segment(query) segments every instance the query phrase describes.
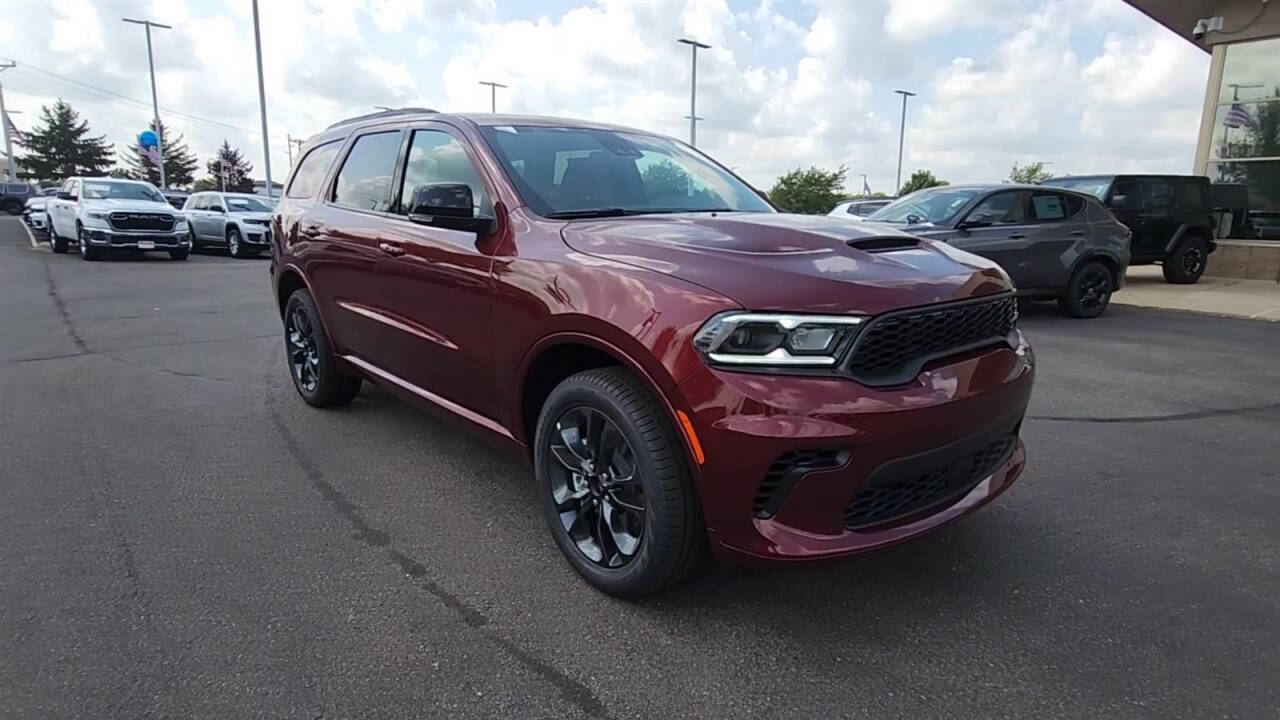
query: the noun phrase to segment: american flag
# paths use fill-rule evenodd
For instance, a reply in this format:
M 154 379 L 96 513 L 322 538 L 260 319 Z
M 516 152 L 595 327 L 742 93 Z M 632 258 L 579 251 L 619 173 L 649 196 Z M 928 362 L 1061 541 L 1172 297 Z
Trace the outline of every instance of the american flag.
M 1243 128 L 1255 130 L 1259 127 L 1257 121 L 1250 112 L 1239 103 L 1233 103 L 1227 112 L 1224 119 L 1224 126 L 1228 128 Z
M 5 114 L 4 121 L 9 135 L 12 140 L 20 144 L 25 144 L 25 134 L 17 129 L 7 111 Z

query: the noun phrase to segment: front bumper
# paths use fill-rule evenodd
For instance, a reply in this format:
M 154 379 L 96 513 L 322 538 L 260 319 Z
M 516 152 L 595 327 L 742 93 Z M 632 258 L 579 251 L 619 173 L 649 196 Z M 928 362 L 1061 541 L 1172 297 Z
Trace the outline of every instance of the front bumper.
M 1025 465 L 1025 450 L 1017 436 L 1030 396 L 1034 375 L 1034 357 L 1019 332 L 1016 345 L 993 347 L 929 366 L 908 384 L 889 388 L 869 388 L 847 378 L 734 373 L 703 367 L 679 385 L 705 456 L 698 485 L 703 511 L 714 547 L 721 554 L 748 561 L 824 560 L 854 554 L 909 539 L 969 513 L 999 495 L 1013 483 Z
M 190 247 L 187 229 L 184 225 L 181 229 L 167 232 L 119 231 L 115 229 L 86 227 L 84 232 L 92 246 L 145 250 L 171 250 Z
M 28 212 L 24 214 L 24 218 L 31 229 L 41 230 L 45 229 L 45 216 L 43 212 L 37 213 Z

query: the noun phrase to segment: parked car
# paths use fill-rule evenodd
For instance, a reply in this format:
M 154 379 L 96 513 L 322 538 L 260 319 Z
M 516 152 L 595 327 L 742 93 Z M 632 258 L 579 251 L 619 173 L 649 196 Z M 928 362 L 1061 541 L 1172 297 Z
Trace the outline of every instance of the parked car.
M 29 227 L 36 231 L 44 231 L 48 229 L 46 204 L 49 197 L 41 195 L 35 195 L 25 202 L 23 213 L 23 219 Z
M 212 192 L 198 192 L 189 197 L 182 211 L 189 221 L 190 235 L 189 240 L 193 248 L 215 245 L 225 247 L 232 256 L 239 258 L 254 257 L 267 248 L 270 234 L 269 225 L 274 204 L 266 198 L 251 194 Z
M 994 184 L 946 186 L 925 189 L 905 196 L 869 216 L 866 221 L 894 224 L 915 235 L 942 241 L 997 262 L 1012 277 L 1020 296 L 1032 298 L 1056 298 L 1063 313 L 1073 317 L 1092 318 L 1104 313 L 1113 292 L 1122 287 L 1129 258 L 1130 232 L 1093 196 L 1072 191 L 1024 185 Z
M 844 217 L 848 219 L 860 220 L 892 202 L 895 198 L 880 198 L 871 200 L 857 200 L 840 202 L 827 215 L 835 217 Z
M 32 186 L 24 183 L 0 183 L 0 208 L 12 215 L 18 215 L 23 214 L 25 203 L 28 199 L 35 195 L 35 191 Z
M 1249 213 L 1250 220 L 1256 237 L 1261 239 L 1280 240 L 1280 211 L 1255 210 Z
M 50 222 L 50 240 L 54 253 L 65 253 L 72 239 L 76 242 L 84 260 L 96 260 L 122 250 L 145 251 L 167 251 L 174 260 L 186 260 L 190 249 L 186 220 L 168 204 L 158 190 L 150 183 L 104 177 L 74 177 L 66 180 L 55 197 L 48 199 L 46 206 Z
M 169 190 L 165 190 L 160 192 L 165 199 L 173 208 L 181 210 L 190 196 L 190 193 L 183 191 Z
M 1206 270 L 1208 257 L 1217 247 L 1214 237 L 1208 178 L 1201 176 L 1153 175 L 1091 175 L 1052 178 L 1041 183 L 1047 186 L 1073 189 L 1096 196 L 1132 231 L 1131 264 L 1136 265 L 1159 263 L 1167 282 L 1178 284 L 1196 283 Z
M 319 408 L 351 402 L 365 379 L 459 419 L 520 453 L 534 464 L 538 499 L 554 540 L 577 573 L 608 594 L 635 596 L 669 587 L 693 568 L 708 542 L 721 555 L 759 563 L 830 559 L 882 547 L 927 532 L 978 508 L 1009 488 L 1026 463 L 1018 432 L 1033 384 L 1033 356 L 1016 326 L 1017 306 L 1008 275 L 990 260 L 882 226 L 776 212 L 753 189 L 715 161 L 677 140 L 621 127 L 537 117 L 448 115 L 402 109 L 342 121 L 306 143 L 273 218 L 272 267 L 289 374 L 302 400 Z

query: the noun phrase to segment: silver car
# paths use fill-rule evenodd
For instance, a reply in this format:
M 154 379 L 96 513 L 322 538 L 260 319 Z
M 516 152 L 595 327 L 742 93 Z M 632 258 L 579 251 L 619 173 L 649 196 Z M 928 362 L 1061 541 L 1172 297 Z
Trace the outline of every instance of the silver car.
M 995 184 L 946 186 L 924 189 L 901 198 L 865 218 L 865 222 L 892 224 L 915 236 L 941 241 L 999 263 L 1014 281 L 1019 295 L 1035 299 L 1056 298 L 1063 313 L 1073 317 L 1093 318 L 1104 312 L 1114 291 L 1120 289 L 1130 257 L 1131 232 L 1094 196 L 1054 187 L 1026 185 Z
M 245 193 L 207 192 L 198 192 L 188 198 L 182 209 L 188 221 L 193 249 L 209 246 L 225 247 L 231 256 L 239 258 L 254 257 L 267 248 L 270 240 L 269 226 L 273 207 L 273 199 Z

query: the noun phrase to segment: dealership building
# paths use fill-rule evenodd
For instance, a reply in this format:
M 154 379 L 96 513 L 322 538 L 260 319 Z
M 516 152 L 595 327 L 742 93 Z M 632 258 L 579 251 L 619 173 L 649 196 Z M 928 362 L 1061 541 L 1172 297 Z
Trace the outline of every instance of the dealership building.
M 1192 170 L 1216 183 L 1232 183 L 1247 189 L 1250 222 L 1228 228 L 1225 222 L 1218 252 L 1209 260 L 1209 274 L 1280 281 L 1280 0 L 1125 0 L 1132 5 L 1212 56 Z

